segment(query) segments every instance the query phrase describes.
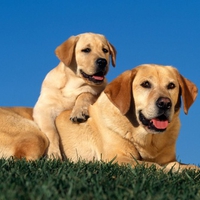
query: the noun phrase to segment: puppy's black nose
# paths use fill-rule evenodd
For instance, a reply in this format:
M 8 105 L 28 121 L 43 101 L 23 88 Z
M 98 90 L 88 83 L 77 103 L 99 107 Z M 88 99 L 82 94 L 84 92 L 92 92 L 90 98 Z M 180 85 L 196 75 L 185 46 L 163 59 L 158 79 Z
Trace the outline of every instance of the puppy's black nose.
M 171 108 L 172 104 L 170 99 L 166 97 L 160 97 L 156 102 L 156 104 L 158 108 L 163 110 L 167 110 Z
M 99 68 L 103 70 L 104 70 L 107 65 L 107 60 L 103 58 L 100 58 L 96 60 L 96 63 Z

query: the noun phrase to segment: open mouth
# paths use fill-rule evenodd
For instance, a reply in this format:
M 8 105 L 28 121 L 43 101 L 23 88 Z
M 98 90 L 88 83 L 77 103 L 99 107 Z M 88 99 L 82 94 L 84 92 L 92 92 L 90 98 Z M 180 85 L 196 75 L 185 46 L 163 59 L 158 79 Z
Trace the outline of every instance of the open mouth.
M 143 115 L 141 111 L 140 111 L 139 115 L 139 119 L 145 127 L 146 127 L 150 130 L 157 132 L 162 132 L 166 130 L 169 123 L 168 118 L 163 114 L 157 117 L 152 119 L 148 119 Z
M 105 75 L 102 71 L 99 72 L 92 75 L 89 75 L 84 72 L 81 70 L 80 69 L 80 73 L 81 73 L 83 77 L 96 84 L 100 84 L 104 81 Z

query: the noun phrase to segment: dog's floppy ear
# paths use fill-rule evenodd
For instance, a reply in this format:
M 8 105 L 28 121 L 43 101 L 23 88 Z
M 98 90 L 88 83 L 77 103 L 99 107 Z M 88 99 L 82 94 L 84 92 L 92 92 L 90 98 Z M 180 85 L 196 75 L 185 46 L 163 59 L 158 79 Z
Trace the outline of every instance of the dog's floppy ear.
M 126 71 L 120 75 L 109 84 L 106 87 L 104 91 L 104 92 L 112 103 L 118 108 L 123 115 L 124 115 L 129 111 L 131 102 L 132 95 L 132 83 L 134 78 L 136 74 L 136 70 L 134 69 L 132 70 Z
M 198 93 L 198 89 L 194 83 L 193 83 L 189 80 L 184 77 L 180 74 L 178 72 L 178 79 L 181 90 L 181 93 L 183 102 L 184 110 L 185 114 L 187 114 L 190 107 L 192 105 L 196 98 Z
M 58 58 L 67 66 L 69 66 L 71 63 L 74 53 L 76 42 L 78 41 L 78 37 L 76 36 L 71 36 L 71 37 L 59 46 L 56 48 L 55 53 Z
M 112 64 L 113 67 L 115 67 L 116 63 L 116 56 L 117 52 L 115 48 L 112 44 L 108 42 L 108 44 L 111 56 Z

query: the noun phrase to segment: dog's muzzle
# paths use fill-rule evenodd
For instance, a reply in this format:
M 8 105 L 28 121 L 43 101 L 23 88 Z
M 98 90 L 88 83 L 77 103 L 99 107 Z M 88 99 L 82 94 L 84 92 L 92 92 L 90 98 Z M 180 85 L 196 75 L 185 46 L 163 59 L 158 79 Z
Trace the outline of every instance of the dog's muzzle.
M 166 130 L 168 126 L 169 122 L 167 117 L 164 114 L 155 118 L 151 119 L 147 119 L 142 113 L 140 110 L 139 115 L 139 119 L 145 127 L 152 131 L 157 132 L 162 132 Z
M 99 84 L 100 84 L 104 81 L 106 73 L 107 73 L 107 60 L 102 58 L 100 58 L 96 60 L 97 72 L 97 73 L 90 75 L 86 73 L 82 70 L 80 70 L 80 72 L 83 77 L 91 82 L 92 82 L 98 85 Z
M 154 118 L 150 119 L 147 119 L 142 113 L 142 111 L 139 111 L 139 119 L 145 127 L 149 129 L 150 131 L 157 132 L 162 132 L 166 130 L 168 126 L 169 122 L 169 112 L 172 106 L 171 100 L 169 98 L 165 97 L 161 97 L 156 101 L 156 105 L 158 110 L 158 116 Z
M 96 73 L 92 75 L 89 75 L 84 72 L 82 71 L 84 70 L 80 70 L 80 72 L 84 78 L 96 84 L 101 84 L 104 80 L 105 76 L 104 72 L 101 71 Z

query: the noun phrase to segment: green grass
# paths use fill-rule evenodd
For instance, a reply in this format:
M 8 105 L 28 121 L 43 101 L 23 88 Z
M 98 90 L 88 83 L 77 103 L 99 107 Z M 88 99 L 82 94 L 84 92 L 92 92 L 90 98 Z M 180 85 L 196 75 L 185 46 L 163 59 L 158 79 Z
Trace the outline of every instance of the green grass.
M 120 200 L 134 199 L 139 200 L 154 200 L 161 199 L 165 200 L 170 199 L 190 200 L 200 199 L 200 172 L 196 172 L 187 170 L 181 173 L 174 173 L 170 172 L 166 174 L 161 171 L 156 171 L 154 166 L 146 170 L 143 166 L 138 166 L 133 169 L 129 166 L 118 166 L 120 165 L 110 163 L 106 164 L 101 162 L 87 163 L 82 162 L 74 163 L 68 161 L 62 162 L 54 160 L 50 161 L 43 159 L 32 162 L 26 162 L 25 160 L 15 161 L 11 159 L 8 160 L 0 159 L 0 200 L 10 200 L 14 199 L 27 200 L 55 200 L 53 199 L 59 200 L 63 199 L 77 200 L 81 199 L 86 200 L 92 199 L 103 200 L 109 199 Z

